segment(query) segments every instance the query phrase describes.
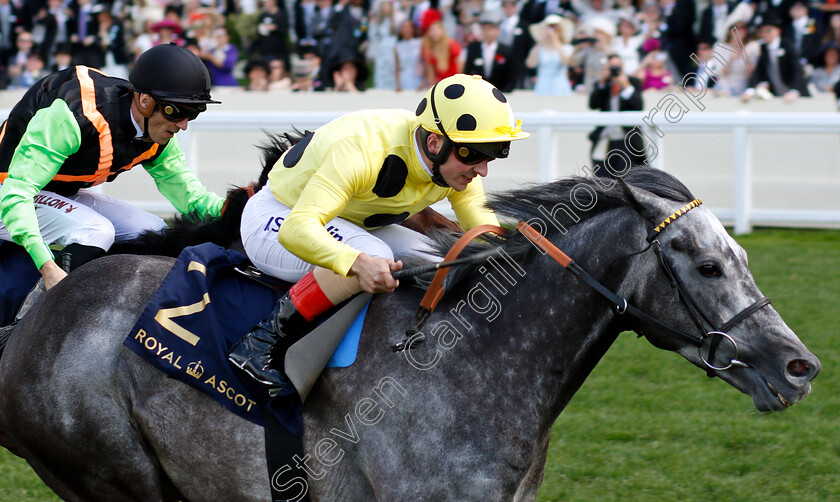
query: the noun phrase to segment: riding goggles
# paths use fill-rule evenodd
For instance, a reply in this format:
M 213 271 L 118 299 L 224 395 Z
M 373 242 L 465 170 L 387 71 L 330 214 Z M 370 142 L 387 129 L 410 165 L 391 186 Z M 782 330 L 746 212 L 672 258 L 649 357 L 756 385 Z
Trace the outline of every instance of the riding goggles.
M 206 104 L 202 103 L 199 103 L 194 106 L 188 106 L 184 104 L 179 104 L 163 101 L 159 103 L 159 107 L 164 118 L 169 121 L 174 122 L 179 122 L 185 119 L 189 121 L 195 120 L 200 113 L 206 111 Z
M 509 153 L 510 142 L 497 142 L 495 143 L 456 143 L 454 146 L 454 152 L 459 161 L 468 165 L 474 165 L 486 161 L 490 161 L 499 158 L 506 158 Z

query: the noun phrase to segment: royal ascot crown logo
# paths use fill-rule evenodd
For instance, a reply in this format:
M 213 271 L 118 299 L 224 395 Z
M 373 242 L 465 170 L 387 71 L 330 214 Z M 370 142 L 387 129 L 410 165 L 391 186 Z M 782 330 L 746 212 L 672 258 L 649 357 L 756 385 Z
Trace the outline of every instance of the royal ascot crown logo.
M 201 360 L 190 363 L 185 370 L 187 374 L 197 379 L 200 379 L 204 372 L 204 368 L 201 365 Z

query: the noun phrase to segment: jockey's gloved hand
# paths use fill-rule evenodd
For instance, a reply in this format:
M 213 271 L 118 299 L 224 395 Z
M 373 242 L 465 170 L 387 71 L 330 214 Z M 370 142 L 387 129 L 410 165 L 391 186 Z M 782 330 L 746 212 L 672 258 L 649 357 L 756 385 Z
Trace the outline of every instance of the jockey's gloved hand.
M 350 275 L 358 278 L 361 289 L 366 292 L 373 293 L 383 293 L 392 292 L 400 283 L 393 277 L 392 273 L 402 269 L 402 261 L 395 261 L 371 256 L 364 253 L 361 253 L 354 262 L 350 269 Z

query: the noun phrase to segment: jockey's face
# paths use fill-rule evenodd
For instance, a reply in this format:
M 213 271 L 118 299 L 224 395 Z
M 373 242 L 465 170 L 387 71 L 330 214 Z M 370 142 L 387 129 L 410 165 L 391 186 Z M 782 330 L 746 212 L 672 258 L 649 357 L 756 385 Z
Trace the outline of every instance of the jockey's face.
M 149 119 L 148 126 L 148 133 L 151 140 L 161 145 L 166 145 L 173 136 L 178 132 L 182 130 L 186 130 L 188 126 L 188 119 L 184 118 L 176 122 L 171 121 L 166 119 L 158 108 Z
M 462 191 L 466 189 L 468 184 L 477 176 L 485 177 L 488 172 L 488 160 L 484 160 L 476 164 L 467 164 L 461 161 L 453 150 L 444 164 L 440 165 L 440 173 L 446 183 L 452 188 L 457 191 Z
M 466 189 L 468 184 L 477 176 L 486 176 L 488 172 L 488 164 L 489 160 L 485 159 L 478 162 L 468 164 L 458 157 L 455 151 L 458 145 L 455 145 L 444 163 L 440 165 L 439 170 L 440 174 L 443 179 L 449 186 L 457 191 L 462 191 Z M 430 134 L 427 138 L 427 146 L 430 152 L 437 154 L 443 146 L 444 139 L 442 135 L 438 134 Z M 423 155 L 428 166 L 431 167 L 431 161 Z
M 160 145 L 165 146 L 174 135 L 178 131 L 187 129 L 188 121 L 190 117 L 185 117 L 176 121 L 169 120 L 163 115 L 159 105 L 150 95 L 142 93 L 135 93 L 135 98 L 132 102 L 131 107 L 131 112 L 133 117 L 140 127 L 144 128 L 144 115 L 148 115 L 150 109 L 152 111 L 148 121 L 147 132 L 151 140 Z

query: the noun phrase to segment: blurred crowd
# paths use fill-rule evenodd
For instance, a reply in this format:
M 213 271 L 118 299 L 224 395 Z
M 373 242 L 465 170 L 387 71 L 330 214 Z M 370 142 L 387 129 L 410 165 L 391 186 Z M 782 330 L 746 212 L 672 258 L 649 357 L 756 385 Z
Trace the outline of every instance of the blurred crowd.
M 235 86 L 254 91 L 361 91 L 366 89 L 421 90 L 457 72 L 480 74 L 503 91 L 528 88 L 541 95 L 591 94 L 603 77 L 609 57 L 618 56 L 624 73 L 639 80 L 643 89 L 666 89 L 681 85 L 704 86 L 716 93 L 750 99 L 780 96 L 789 101 L 818 92 L 833 91 L 840 77 L 840 0 L 347 0 L 115 0 L 0 0 L 0 88 L 26 88 L 43 76 L 73 64 L 85 64 L 111 75 L 126 77 L 136 56 L 156 44 L 174 42 L 192 50 L 206 62 L 215 86 Z

